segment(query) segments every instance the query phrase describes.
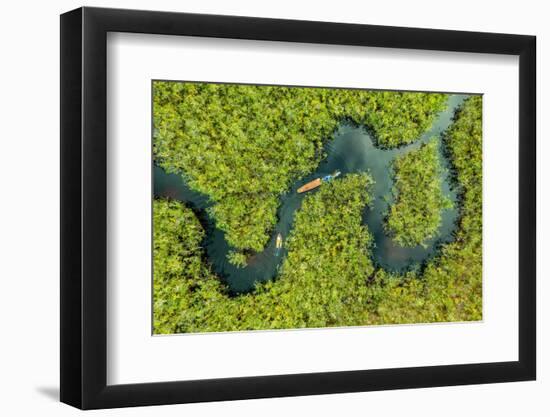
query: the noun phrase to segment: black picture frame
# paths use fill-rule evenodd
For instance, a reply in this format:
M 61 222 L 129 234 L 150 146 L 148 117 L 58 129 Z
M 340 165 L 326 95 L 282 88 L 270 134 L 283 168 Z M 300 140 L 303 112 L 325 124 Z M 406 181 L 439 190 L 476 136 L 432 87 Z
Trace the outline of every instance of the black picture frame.
M 82 409 L 89 409 L 321 394 L 532 380 L 536 377 L 536 236 L 536 38 L 531 36 L 304 21 L 83 7 L 61 15 L 61 348 L 61 401 Z M 514 55 L 519 56 L 519 294 L 519 361 L 505 362 L 266 376 L 119 385 L 107 386 L 107 180 L 106 41 L 108 32 L 120 32 L 261 40 Z

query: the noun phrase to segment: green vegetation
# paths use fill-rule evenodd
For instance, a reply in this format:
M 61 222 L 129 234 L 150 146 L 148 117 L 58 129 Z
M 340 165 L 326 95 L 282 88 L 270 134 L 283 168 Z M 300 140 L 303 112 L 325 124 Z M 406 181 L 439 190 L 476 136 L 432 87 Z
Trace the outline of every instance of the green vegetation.
M 232 251 L 230 251 L 227 256 L 228 261 L 234 265 L 238 267 L 246 267 L 247 263 L 247 258 L 245 254 L 240 252 Z
M 414 246 L 422 244 L 427 240 L 435 236 L 441 224 L 441 210 L 452 207 L 452 202 L 443 195 L 441 187 L 441 168 L 439 160 L 437 138 L 433 138 L 418 149 L 403 155 L 395 160 L 393 165 L 395 189 L 395 203 L 391 205 L 385 227 L 399 245 L 404 246 Z
M 353 109 L 349 116 L 357 123 L 366 125 L 372 130 L 379 145 L 383 148 L 392 148 L 411 143 L 430 127 L 436 115 L 444 109 L 448 96 L 444 94 L 428 93 L 380 91 L 372 92 L 361 92 L 360 98 L 352 103 Z
M 201 246 L 205 233 L 192 210 L 179 202 L 162 199 L 154 200 L 154 334 L 199 332 L 481 320 L 482 313 L 482 97 L 471 97 L 465 101 L 443 139 L 459 194 L 459 220 L 453 242 L 442 245 L 439 254 L 417 270 L 398 275 L 374 267 L 371 257 L 372 237 L 362 221 L 363 208 L 372 200 L 369 191 L 372 180 L 368 174 L 349 174 L 323 185 L 306 196 L 295 216 L 293 229 L 284 244 L 288 252 L 275 280 L 258 285 L 253 292 L 232 296 L 223 282 L 210 270 Z M 368 127 L 377 135 L 380 146 L 392 147 L 411 142 L 432 123 L 434 113 L 444 105 L 447 96 L 415 93 L 395 93 L 324 89 L 280 88 L 154 82 L 154 149 L 156 162 L 166 170 L 184 176 L 194 189 L 207 194 L 213 202 L 211 213 L 235 250 L 227 254 L 233 264 L 244 267 L 247 254 L 264 248 L 274 223 L 279 197 L 296 178 L 314 170 L 322 157 L 322 143 L 344 117 Z M 430 192 L 440 195 L 440 185 L 431 174 L 441 168 L 431 154 L 437 151 L 431 143 L 406 156 L 411 161 L 396 163 L 396 207 L 405 197 L 429 216 L 442 209 L 442 201 L 437 199 L 428 204 L 418 193 Z M 401 206 L 399 216 L 411 216 L 410 226 L 393 227 L 404 242 L 426 239 L 434 222 L 416 218 L 413 212 Z M 410 182 L 410 175 L 419 175 L 418 181 Z M 416 194 L 411 198 L 412 183 Z
M 155 261 L 154 280 L 154 331 L 159 334 L 167 333 L 218 331 L 257 329 L 274 329 L 352 325 L 362 325 L 368 321 L 369 313 L 367 306 L 370 289 L 366 280 L 374 271 L 370 256 L 371 236 L 361 222 L 361 212 L 369 201 L 368 186 L 372 181 L 367 174 L 355 174 L 324 185 L 315 193 L 310 194 L 304 199 L 302 209 L 296 213 L 295 226 L 287 242 L 288 253 L 277 280 L 259 285 L 253 293 L 232 297 L 227 295 L 224 285 L 200 262 L 201 251 L 196 245 L 204 235 L 192 211 L 181 203 L 155 199 L 155 229 L 154 252 Z M 174 267 L 184 260 L 195 267 L 189 271 Z M 164 262 L 173 268 L 163 267 Z M 182 227 L 182 223 L 188 224 L 188 228 Z
M 376 306 L 376 317 L 373 324 L 411 323 L 451 321 L 469 321 L 482 319 L 482 96 L 473 96 L 465 101 L 461 109 L 456 113 L 454 122 L 445 135 L 444 139 L 453 167 L 456 184 L 460 191 L 460 219 L 454 242 L 444 245 L 441 249 L 441 254 L 427 264 L 421 277 L 411 272 L 405 276 L 396 276 L 381 270 L 377 271 L 372 287 Z
M 380 146 L 393 147 L 412 142 L 431 125 L 436 114 L 444 108 L 447 98 L 445 94 L 353 90 L 318 88 L 297 88 L 154 81 L 154 161 L 168 172 L 184 176 L 191 188 L 208 195 L 213 202 L 210 213 L 216 221 L 216 226 L 225 232 L 227 241 L 236 249 L 229 259 L 241 267 L 246 261 L 246 253 L 262 251 L 275 223 L 279 197 L 296 178 L 302 177 L 313 171 L 322 158 L 322 145 L 344 118 L 368 127 L 375 135 Z
M 175 330 L 174 323 L 178 322 L 180 315 L 190 308 L 193 302 L 191 295 L 194 289 L 201 284 L 212 281 L 210 271 L 203 265 L 201 242 L 204 237 L 204 231 L 192 211 L 183 207 L 179 202 L 163 200 L 154 200 L 153 211 L 154 230 L 153 234 L 154 244 L 154 295 L 153 304 L 155 333 L 169 333 Z

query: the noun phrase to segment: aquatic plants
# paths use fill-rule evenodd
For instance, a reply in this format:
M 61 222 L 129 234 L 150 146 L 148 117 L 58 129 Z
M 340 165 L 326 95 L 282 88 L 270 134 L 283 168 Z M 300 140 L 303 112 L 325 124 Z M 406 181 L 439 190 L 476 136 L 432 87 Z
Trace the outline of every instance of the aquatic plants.
M 247 257 L 245 253 L 234 251 L 229 251 L 228 255 L 227 253 L 227 258 L 229 262 L 238 267 L 245 267 L 247 264 Z
M 212 281 L 212 276 L 203 261 L 201 243 L 204 237 L 204 230 L 192 211 L 183 207 L 181 203 L 174 201 L 155 199 L 153 203 L 153 237 L 154 245 L 153 268 L 154 272 L 153 289 L 153 325 L 155 333 L 169 333 L 175 330 L 174 324 L 178 322 L 180 316 L 193 305 L 192 297 L 193 289 L 204 283 Z
M 204 236 L 191 210 L 178 201 L 154 200 L 155 208 L 160 213 L 154 217 L 155 238 L 154 243 L 155 266 L 154 275 L 154 333 L 166 333 L 316 327 L 365 324 L 370 313 L 366 307 L 370 289 L 365 281 L 375 271 L 368 253 L 372 238 L 361 220 L 361 213 L 370 200 L 368 188 L 372 180 L 367 174 L 354 174 L 324 185 L 304 199 L 302 209 L 296 213 L 296 224 L 287 242 L 288 255 L 283 264 L 277 280 L 258 285 L 254 292 L 233 297 L 227 295 L 224 285 L 208 269 L 205 264 L 199 264 L 200 250 L 195 244 Z M 161 264 L 175 265 L 185 254 L 196 267 L 191 274 L 179 269 L 176 274 Z M 182 223 L 189 224 L 188 228 L 181 228 Z
M 179 202 L 161 199 L 154 201 L 154 300 L 153 313 L 154 333 L 160 334 L 258 329 L 286 329 L 291 328 L 481 320 L 482 316 L 482 253 L 481 194 L 482 156 L 482 98 L 475 96 L 466 100 L 455 116 L 454 123 L 443 136 L 459 198 L 459 218 L 454 241 L 441 246 L 439 254 L 417 270 L 398 275 L 375 267 L 370 256 L 371 235 L 361 219 L 364 206 L 370 203 L 369 187 L 371 180 L 367 174 L 348 175 L 326 184 L 305 197 L 301 209 L 296 212 L 295 223 L 290 235 L 284 242 L 288 252 L 276 280 L 259 285 L 250 293 L 231 297 L 225 284 L 211 272 L 201 247 L 204 231 L 191 209 Z M 185 171 L 173 171 L 186 176 Z
M 451 158 L 454 179 L 460 198 L 460 219 L 454 241 L 442 246 L 440 255 L 428 262 L 422 270 L 400 275 L 374 268 L 370 258 L 370 234 L 361 221 L 361 212 L 370 199 L 367 189 L 370 179 L 367 175 L 350 175 L 327 184 L 305 198 L 301 210 L 297 212 L 293 231 L 287 242 L 288 254 L 277 280 L 259 285 L 254 292 L 234 297 L 229 296 L 223 283 L 211 273 L 206 265 L 199 261 L 202 250 L 197 245 L 204 233 L 190 209 L 180 203 L 161 200 L 155 201 L 155 237 L 154 313 L 155 333 L 199 332 L 256 329 L 273 329 L 378 324 L 393 324 L 480 320 L 482 316 L 482 231 L 481 216 L 482 194 L 481 182 L 482 100 L 480 96 L 467 99 L 456 114 L 454 123 L 444 135 L 445 145 Z M 183 255 L 190 266 L 180 266 Z
M 434 117 L 444 106 L 447 96 L 443 94 L 319 88 L 304 88 L 155 81 L 153 85 L 154 161 L 168 172 L 184 176 L 191 188 L 208 195 L 213 202 L 210 213 L 235 250 L 230 260 L 242 265 L 246 253 L 262 251 L 275 223 L 279 197 L 295 179 L 311 173 L 322 158 L 322 145 L 343 119 L 349 119 L 356 123 L 368 126 L 374 133 L 380 146 L 393 147 L 412 142 L 433 122 Z
M 391 324 L 451 321 L 470 321 L 482 319 L 482 96 L 472 96 L 466 100 L 455 115 L 454 122 L 444 135 L 443 139 L 451 161 L 455 185 L 458 189 L 460 218 L 454 241 L 443 246 L 439 256 L 433 259 L 425 266 L 422 275 L 411 273 L 404 276 L 397 276 L 382 270 L 376 272 L 372 285 L 375 296 L 375 312 L 370 316 L 373 324 Z
M 437 138 L 433 138 L 418 149 L 409 152 L 396 159 L 393 163 L 394 189 L 394 203 L 390 205 L 389 212 L 384 226 L 387 231 L 400 246 L 413 246 L 422 245 L 427 240 L 435 236 L 441 224 L 442 217 L 441 213 L 443 209 L 452 207 L 452 202 L 444 196 L 441 187 L 441 165 L 439 161 Z
M 431 126 L 435 116 L 444 109 L 448 98 L 447 94 L 411 92 L 385 91 L 362 91 L 358 93 L 352 90 L 344 90 L 344 94 L 348 96 L 343 114 L 349 117 L 356 123 L 366 125 L 373 133 L 378 145 L 383 148 L 393 148 L 412 143 L 425 131 Z

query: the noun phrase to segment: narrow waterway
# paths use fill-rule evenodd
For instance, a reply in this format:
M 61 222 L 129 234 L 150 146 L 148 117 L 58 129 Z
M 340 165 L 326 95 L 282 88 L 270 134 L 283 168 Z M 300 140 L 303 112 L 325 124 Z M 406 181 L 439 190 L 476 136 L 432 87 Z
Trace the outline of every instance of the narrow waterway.
M 292 229 L 295 211 L 300 208 L 302 200 L 307 193 L 297 194 L 296 190 L 304 184 L 314 179 L 339 170 L 342 174 L 336 181 L 350 173 L 369 172 L 376 183 L 371 187 L 372 203 L 363 213 L 363 221 L 368 227 L 374 238 L 373 257 L 374 262 L 381 267 L 391 271 L 403 271 L 415 267 L 433 256 L 437 251 L 440 244 L 451 241 L 459 210 L 456 191 L 451 188 L 449 166 L 441 141 L 442 134 L 450 125 L 455 110 L 467 96 L 463 95 L 450 95 L 446 110 L 440 113 L 431 128 L 412 144 L 395 149 L 385 150 L 377 147 L 371 135 L 365 128 L 344 124 L 336 131 L 333 137 L 325 146 L 326 157 L 311 175 L 297 180 L 286 194 L 281 195 L 277 222 L 270 239 L 263 252 L 257 254 L 251 258 L 246 268 L 238 268 L 228 262 L 227 255 L 231 248 L 225 239 L 223 232 L 215 227 L 215 222 L 206 213 L 206 209 L 211 203 L 206 195 L 191 190 L 180 175 L 166 174 L 160 167 L 154 166 L 154 197 L 167 197 L 184 202 L 198 214 L 206 232 L 204 247 L 207 258 L 214 272 L 223 279 L 234 293 L 250 292 L 256 282 L 264 282 L 275 278 L 286 254 L 285 250 L 276 251 L 275 240 L 279 232 L 285 240 Z M 454 207 L 442 211 L 442 223 L 437 236 L 427 241 L 425 245 L 407 248 L 396 245 L 383 229 L 383 221 L 392 198 L 392 182 L 391 164 L 394 158 L 417 148 L 434 136 L 439 142 L 440 161 L 443 168 L 442 179 L 443 193 L 453 201 Z

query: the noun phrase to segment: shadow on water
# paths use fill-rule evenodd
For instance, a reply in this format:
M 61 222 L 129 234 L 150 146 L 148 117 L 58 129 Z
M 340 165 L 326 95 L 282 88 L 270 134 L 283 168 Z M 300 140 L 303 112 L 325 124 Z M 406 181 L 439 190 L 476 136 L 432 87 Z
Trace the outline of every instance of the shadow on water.
M 365 128 L 343 123 L 325 147 L 326 156 L 312 175 L 296 180 L 288 192 L 281 196 L 277 223 L 263 252 L 252 255 L 246 268 L 238 268 L 228 262 L 227 255 L 232 248 L 227 242 L 222 231 L 216 228 L 214 220 L 208 215 L 206 210 L 211 204 L 207 196 L 190 189 L 180 175 L 168 174 L 158 166 L 154 166 L 154 196 L 174 199 L 185 203 L 194 210 L 206 232 L 204 245 L 206 256 L 214 272 L 226 282 L 233 293 L 242 293 L 252 290 L 256 282 L 265 282 L 277 276 L 279 267 L 286 254 L 285 249 L 277 250 L 275 240 L 279 232 L 285 240 L 291 231 L 295 212 L 300 208 L 302 200 L 307 193 L 297 194 L 296 190 L 305 183 L 338 170 L 342 172 L 342 177 L 350 173 L 369 172 L 375 182 L 371 188 L 372 204 L 364 210 L 363 219 L 374 239 L 374 246 L 372 250 L 373 261 L 379 266 L 389 271 L 400 272 L 416 268 L 435 254 L 440 245 L 451 241 L 458 215 L 457 193 L 451 186 L 451 178 L 449 162 L 445 156 L 442 141 L 442 134 L 451 124 L 455 110 L 467 96 L 453 94 L 449 99 L 447 109 L 439 114 L 432 127 L 413 143 L 396 149 L 384 149 L 377 147 L 372 136 Z M 442 188 L 445 195 L 453 201 L 455 207 L 442 211 L 442 223 L 437 236 L 427 241 L 425 245 L 408 248 L 396 245 L 383 229 L 384 218 L 391 200 L 393 183 L 391 169 L 391 163 L 395 158 L 419 147 L 435 136 L 439 142 L 439 155 L 442 168 Z

